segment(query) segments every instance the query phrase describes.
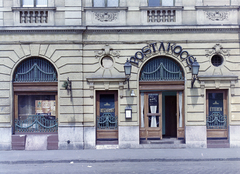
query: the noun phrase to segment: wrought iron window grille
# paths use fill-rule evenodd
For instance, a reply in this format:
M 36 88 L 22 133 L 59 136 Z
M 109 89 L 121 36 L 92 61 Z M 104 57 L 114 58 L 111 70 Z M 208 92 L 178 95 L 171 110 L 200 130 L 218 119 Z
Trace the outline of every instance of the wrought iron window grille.
M 207 129 L 226 129 L 227 127 L 227 116 L 224 116 L 222 115 L 218 112 L 213 112 L 211 115 L 207 116 Z
M 177 63 L 173 61 L 168 58 L 156 58 L 154 59 L 149 61 L 143 68 L 141 72 L 140 81 L 173 81 L 184 80 L 183 70 L 181 68 Z
M 113 129 L 117 130 L 118 128 L 118 117 L 116 116 L 114 116 L 110 113 L 105 113 L 102 115 L 97 117 L 97 128 L 98 130 L 109 129 Z
M 57 73 L 55 69 L 51 63 L 46 60 L 39 58 L 30 58 L 21 63 L 18 67 L 15 73 L 14 80 L 14 82 L 53 82 L 57 81 Z
M 58 132 L 58 119 L 53 116 L 35 115 L 31 115 L 27 118 L 23 120 L 15 119 L 15 132 L 34 132 L 32 133 L 41 132 Z

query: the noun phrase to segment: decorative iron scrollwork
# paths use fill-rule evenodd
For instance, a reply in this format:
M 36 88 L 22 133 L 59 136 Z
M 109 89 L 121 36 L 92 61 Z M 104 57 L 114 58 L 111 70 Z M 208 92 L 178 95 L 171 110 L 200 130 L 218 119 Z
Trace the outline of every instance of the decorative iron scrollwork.
M 218 112 L 214 112 L 209 116 L 207 116 L 207 129 L 226 129 L 227 127 L 227 116 L 224 116 L 222 115 Z
M 182 69 L 176 63 L 176 62 L 169 60 L 171 59 L 165 58 L 157 58 L 150 61 L 144 66 L 142 71 L 141 74 L 140 81 L 159 81 L 168 80 L 173 81 L 180 80 L 184 80 L 184 77 Z
M 58 130 L 58 119 L 55 118 L 55 116 L 51 116 L 35 115 L 30 115 L 32 116 L 28 116 L 27 119 L 21 120 L 16 119 L 15 122 L 15 132 L 57 132 Z
M 105 113 L 101 116 L 98 116 L 97 119 L 97 129 L 113 129 L 117 130 L 118 128 L 118 117 L 116 116 L 114 116 L 110 113 Z

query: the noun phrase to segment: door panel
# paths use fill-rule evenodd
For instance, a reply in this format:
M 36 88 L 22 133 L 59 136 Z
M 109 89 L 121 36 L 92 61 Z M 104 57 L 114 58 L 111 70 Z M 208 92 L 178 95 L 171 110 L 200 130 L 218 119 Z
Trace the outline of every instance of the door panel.
M 117 115 L 118 111 L 117 92 L 118 91 L 100 91 L 98 92 L 97 93 L 97 119 L 96 117 L 97 123 L 96 122 L 97 132 L 97 139 L 117 139 L 118 137 L 118 117 Z
M 227 138 L 228 133 L 227 126 L 228 128 L 227 121 L 227 91 L 225 90 L 211 90 L 207 91 L 207 116 L 206 120 L 207 128 L 207 137 L 210 138 Z
M 141 118 L 140 137 L 143 138 L 158 138 L 162 139 L 162 116 L 161 118 L 162 112 L 162 93 L 160 92 L 156 93 L 142 93 L 141 96 L 141 106 L 140 110 L 141 112 L 140 116 Z

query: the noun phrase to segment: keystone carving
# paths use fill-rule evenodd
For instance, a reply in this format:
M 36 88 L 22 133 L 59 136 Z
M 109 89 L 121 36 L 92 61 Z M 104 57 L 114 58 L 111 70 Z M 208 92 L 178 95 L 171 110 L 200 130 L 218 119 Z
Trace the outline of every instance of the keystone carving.
M 230 13 L 222 11 L 218 11 L 210 12 L 212 11 L 207 11 L 206 14 L 206 18 L 210 19 L 208 20 L 217 21 L 222 21 L 228 18 L 228 14 Z
M 101 51 L 95 51 L 95 54 L 96 58 L 100 58 L 106 56 L 115 57 L 119 58 L 120 56 L 119 52 L 121 51 L 113 51 L 113 49 L 114 48 L 110 47 L 107 43 L 102 49 Z
M 95 18 L 100 21 L 103 22 L 110 22 L 117 19 L 117 13 L 109 12 L 96 12 L 95 14 Z
M 207 57 L 215 54 L 220 54 L 229 56 L 229 52 L 230 50 L 223 49 L 223 48 L 220 44 L 216 44 L 211 50 L 204 50 L 206 51 L 206 55 Z

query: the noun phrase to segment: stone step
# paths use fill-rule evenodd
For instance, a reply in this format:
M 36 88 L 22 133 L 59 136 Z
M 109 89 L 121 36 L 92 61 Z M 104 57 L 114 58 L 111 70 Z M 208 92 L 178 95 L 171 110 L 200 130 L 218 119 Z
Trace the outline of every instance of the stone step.
M 207 148 L 230 148 L 230 144 L 229 143 L 221 144 L 223 143 L 219 144 L 207 144 Z
M 142 140 L 141 139 L 140 144 L 183 144 L 185 143 L 184 140 L 180 140 L 176 138 L 164 138 L 160 140 Z
M 225 139 L 218 139 L 220 140 L 216 139 L 217 140 L 212 139 L 214 140 L 207 140 L 208 145 L 209 144 L 222 143 L 229 143 L 229 140 Z
M 119 149 L 119 145 L 96 145 L 96 149 Z
M 207 148 L 230 148 L 230 144 L 228 139 L 208 139 L 207 142 Z
M 182 149 L 187 148 L 186 144 L 141 144 L 140 143 L 139 148 L 148 149 Z
M 102 140 L 104 141 L 99 140 L 101 141 L 97 140 L 96 143 L 98 145 L 118 145 L 118 141 L 117 140 L 115 141 L 110 141 Z

